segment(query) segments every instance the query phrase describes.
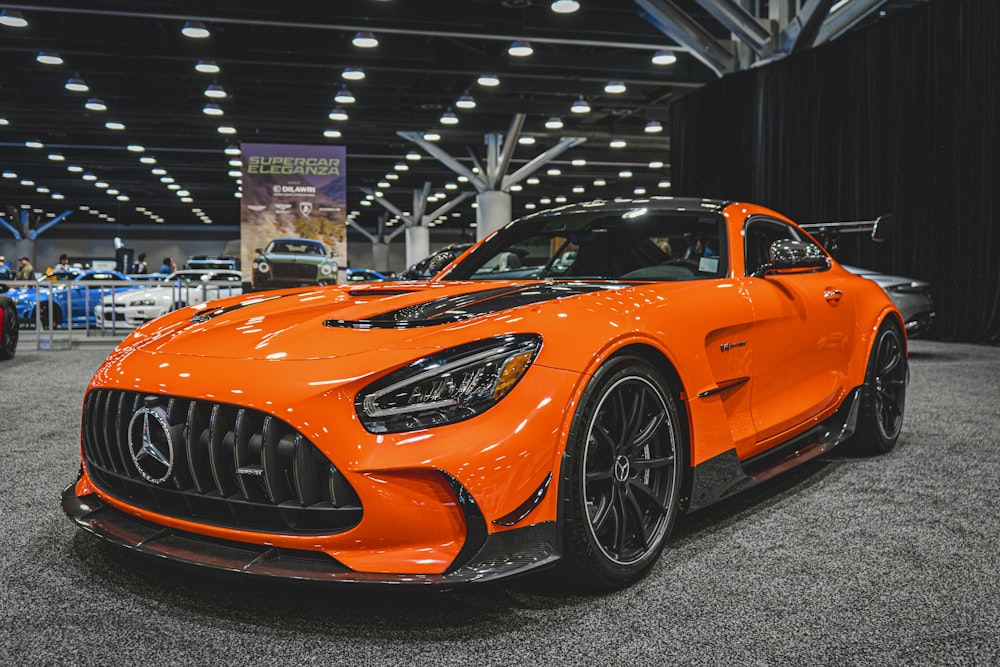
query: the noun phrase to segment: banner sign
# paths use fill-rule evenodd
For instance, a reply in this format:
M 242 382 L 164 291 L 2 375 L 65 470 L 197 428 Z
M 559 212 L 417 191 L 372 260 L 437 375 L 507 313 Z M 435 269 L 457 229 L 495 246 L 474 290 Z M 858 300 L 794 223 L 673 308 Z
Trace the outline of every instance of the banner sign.
M 243 192 L 241 208 L 241 258 L 243 275 L 249 278 L 254 289 L 262 289 L 342 282 L 347 263 L 346 222 L 346 149 L 342 146 L 312 145 L 258 144 L 243 143 L 241 147 L 243 166 Z

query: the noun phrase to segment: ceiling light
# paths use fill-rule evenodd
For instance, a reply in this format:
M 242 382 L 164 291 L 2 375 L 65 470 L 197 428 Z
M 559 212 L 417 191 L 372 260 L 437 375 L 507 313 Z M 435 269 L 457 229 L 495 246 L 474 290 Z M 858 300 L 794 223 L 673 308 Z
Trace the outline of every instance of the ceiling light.
M 652 134 L 655 133 L 659 133 L 663 131 L 663 126 L 659 121 L 655 120 L 649 120 L 644 128 L 644 132 Z
M 75 165 L 68 165 L 66 168 L 68 172 L 75 173 L 81 173 L 83 170 L 83 168 L 79 166 Z
M 150 172 L 154 175 L 159 176 L 163 176 L 167 174 L 167 172 L 165 169 L 156 167 L 150 170 Z
M 44 148 L 44 145 L 40 142 L 32 140 L 29 140 L 24 142 L 25 147 L 36 149 Z
M 242 176 L 242 172 L 239 170 L 228 170 L 227 175 L 233 178 L 238 178 Z
M 227 125 L 221 125 L 217 127 L 217 133 L 228 135 L 232 134 L 236 134 L 237 131 L 235 127 Z
M 662 50 L 657 50 L 651 58 L 652 63 L 658 65 L 670 65 L 677 62 L 677 57 L 673 52 Z
M 546 171 L 547 175 L 554 176 L 558 176 L 562 173 L 560 169 L 556 168 L 551 168 Z
M 361 69 L 348 67 L 343 70 L 342 74 L 342 78 L 346 80 L 353 81 L 359 81 L 365 79 L 365 72 Z
M 629 170 L 621 170 L 617 175 L 621 178 L 629 178 L 633 177 L 633 172 Z
M 377 187 L 382 188 L 389 188 L 391 184 L 387 181 L 380 181 L 377 183 Z
M 555 197 L 555 202 L 558 203 L 565 203 L 568 199 L 564 196 L 560 195 L 560 196 Z
M 182 189 L 180 185 L 175 183 L 171 183 L 166 186 L 168 189 L 173 191 Z
M 57 153 L 52 153 L 47 156 L 49 160 L 56 161 L 65 161 L 65 157 L 61 154 Z
M 435 142 L 441 140 L 441 136 L 439 133 L 431 131 L 433 132 L 428 132 L 424 133 L 423 138 L 426 141 L 431 142 Z
M 110 187 L 108 183 L 102 181 L 98 181 L 94 183 L 94 187 L 101 189 L 106 189 Z
M 19 181 L 19 182 L 21 186 L 30 187 L 34 186 L 35 182 L 29 179 L 23 179 Z
M 550 9 L 554 12 L 564 14 L 572 13 L 578 11 L 580 7 L 580 3 L 576 0 L 555 0 L 550 4 Z
M 173 177 L 165 176 L 164 176 L 159 179 L 159 181 L 166 184 L 174 183 L 175 179 Z
M 529 136 L 522 136 L 518 138 L 518 143 L 524 145 L 532 145 L 536 143 L 536 138 Z
M 228 166 L 232 167 L 241 168 L 242 166 L 242 161 L 239 159 L 232 159 L 228 161 Z
M 625 148 L 627 145 L 627 141 L 620 139 L 614 139 L 609 142 L 609 147 L 616 149 Z
M 135 144 L 131 144 L 126 147 L 126 149 L 131 152 L 145 152 L 145 147 L 141 145 Z
M 397 171 L 407 171 L 409 170 L 409 166 L 405 163 L 403 162 L 399 162 L 394 165 L 394 169 Z
M 463 175 L 459 175 L 456 180 L 459 182 L 465 183 L 469 182 L 469 178 Z
M 106 129 L 117 131 L 125 130 L 125 126 L 123 123 L 114 121 L 107 121 L 105 124 Z
M 156 159 L 151 156 L 143 156 L 138 160 L 143 164 L 156 164 Z
M 647 192 L 645 188 L 641 187 L 636 187 L 632 192 L 636 195 L 645 195 L 646 193 Z
M 64 87 L 68 90 L 75 92 L 85 92 L 89 90 L 89 87 L 79 76 L 75 76 L 68 79 Z
M 120 194 L 116 196 L 116 200 L 124 202 L 125 201 L 129 201 L 129 197 L 128 196 L 123 194 Z
M 377 47 L 379 43 L 376 37 L 370 32 L 357 32 L 352 41 L 354 45 L 360 48 L 372 48 Z
M 57 200 L 61 200 L 66 199 L 64 195 L 60 193 L 53 193 L 51 196 L 52 199 Z
M 10 27 L 25 27 L 29 24 L 20 12 L 16 10 L 2 9 L 0 12 L 0 24 Z
M 208 74 L 215 74 L 220 73 L 221 69 L 216 62 L 212 61 L 199 60 L 195 67 L 196 71 Z
M 621 94 L 627 91 L 627 87 L 624 82 L 620 81 L 610 81 L 605 85 L 604 90 L 605 92 L 611 94 Z
M 205 104 L 203 108 L 203 114 L 211 116 L 220 116 L 224 115 L 224 110 L 217 104 L 213 102 L 210 102 Z
M 607 183 L 605 179 L 600 178 L 593 180 L 593 185 L 598 187 L 605 186 Z
M 458 108 L 467 110 L 476 108 L 477 105 L 473 97 L 472 97 L 466 93 L 459 97 L 455 105 Z
M 2 174 L 3 178 L 11 179 L 16 178 L 17 178 L 17 174 L 14 172 L 10 170 L 4 170 Z
M 210 33 L 205 24 L 199 21 L 187 21 L 182 28 L 181 33 L 188 37 L 195 39 L 200 39 L 209 37 Z
M 193 198 L 189 197 L 181 197 L 181 202 L 186 204 L 193 203 Z M 205 224 L 210 224 L 210 222 L 206 221 L 202 221 L 207 223 Z
M 186 197 L 190 196 L 190 192 L 186 190 L 182 189 L 178 190 L 175 194 L 180 197 Z
M 345 121 L 349 119 L 349 115 L 340 107 L 336 107 L 329 113 L 328 117 L 332 120 L 341 121 Z
M 109 189 L 105 192 L 110 195 L 114 196 L 120 194 L 120 191 L 116 189 Z
M 555 130 L 562 129 L 564 125 L 563 121 L 559 117 L 551 117 L 545 121 L 545 128 Z
M 93 111 L 107 111 L 107 106 L 101 99 L 97 98 L 90 98 L 84 105 L 86 109 Z
M 579 96 L 573 103 L 570 110 L 574 113 L 581 114 L 588 113 L 592 110 L 589 104 L 583 97 L 584 96 Z
M 455 125 L 459 123 L 459 119 L 450 108 L 440 117 L 440 122 L 445 125 Z
M 523 190 L 523 186 L 519 184 L 515 184 L 510 187 L 511 192 L 519 192 Z
M 531 210 L 535 209 L 536 208 L 536 204 L 530 202 L 525 204 L 525 208 Z
M 418 152 L 413 149 L 406 154 L 405 159 L 412 161 L 418 161 L 422 159 L 422 155 Z
M 552 202 L 551 198 L 545 197 L 539 199 L 539 203 L 543 204 L 544 205 L 548 205 L 552 203 Z
M 481 86 L 488 87 L 497 87 L 500 83 L 498 76 L 491 74 L 484 74 L 480 75 L 477 81 Z
M 395 173 L 388 173 L 384 176 L 386 180 L 397 180 L 399 179 L 399 175 Z
M 572 166 L 586 166 L 587 162 L 585 159 L 581 158 L 576 158 L 571 161 Z
M 9 125 L 9 121 L 8 119 L 4 117 L 0 117 L 0 126 L 5 126 Z
M 579 185 L 572 188 L 572 192 L 576 194 L 581 194 L 585 192 L 585 188 Z
M 215 99 L 219 99 L 227 97 L 227 93 L 224 88 L 216 83 L 212 83 L 204 90 L 204 96 Z
M 517 57 L 526 57 L 533 54 L 533 49 L 529 41 L 514 41 L 508 49 L 508 54 Z
M 40 194 L 46 194 L 50 193 L 50 189 L 46 187 L 42 186 L 38 186 L 35 191 L 39 193 Z
M 446 183 L 443 187 L 447 190 L 454 190 L 458 189 L 458 185 L 455 183 Z M 514 187 L 513 185 L 512 188 Z
M 665 163 L 663 161 L 655 160 L 648 163 L 648 167 L 651 169 L 659 169 L 664 167 Z
M 336 94 L 334 99 L 337 103 L 342 104 L 353 104 L 356 100 L 355 96 L 345 87 L 339 90 Z
M 60 65 L 64 62 L 61 56 L 57 53 L 52 53 L 40 52 L 35 59 L 40 63 L 50 65 Z
M 671 187 L 671 182 L 668 180 L 663 180 L 658 183 L 658 187 L 666 189 Z
M 338 130 L 332 129 L 328 129 L 323 131 L 323 136 L 327 138 L 336 139 L 342 137 L 342 132 Z
M 231 145 L 224 148 L 224 154 L 229 155 L 241 155 L 241 150 L 239 146 Z
M 84 180 L 90 182 L 98 180 L 96 179 L 98 178 L 94 175 L 89 173 L 85 173 L 80 177 Z

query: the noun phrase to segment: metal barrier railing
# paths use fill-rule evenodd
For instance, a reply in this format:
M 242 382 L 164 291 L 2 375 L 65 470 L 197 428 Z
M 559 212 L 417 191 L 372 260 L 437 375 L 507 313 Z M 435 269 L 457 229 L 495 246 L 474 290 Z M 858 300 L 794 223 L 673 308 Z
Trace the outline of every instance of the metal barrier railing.
M 43 350 L 71 347 L 75 338 L 120 338 L 140 324 L 180 307 L 242 293 L 242 284 L 229 281 L 215 281 L 188 283 L 180 280 L 152 282 L 121 281 L 117 280 L 27 281 L 3 280 L 0 285 L 7 288 L 2 292 L 17 302 L 20 328 L 36 330 L 36 349 Z M 142 292 L 148 305 L 137 307 L 132 305 L 138 292 Z M 129 312 L 137 313 L 135 317 L 128 317 Z

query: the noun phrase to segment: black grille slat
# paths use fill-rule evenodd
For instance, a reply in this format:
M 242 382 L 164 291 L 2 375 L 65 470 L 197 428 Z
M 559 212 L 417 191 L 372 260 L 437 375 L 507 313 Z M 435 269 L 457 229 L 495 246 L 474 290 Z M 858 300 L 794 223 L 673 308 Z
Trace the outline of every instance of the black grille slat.
M 307 438 L 279 419 L 255 410 L 220 403 L 113 390 L 98 389 L 87 393 L 82 424 L 84 456 L 93 481 L 105 492 L 133 504 L 168 516 L 249 530 L 312 534 L 341 532 L 358 524 L 362 514 L 361 502 L 347 480 Z M 165 413 L 174 454 L 170 475 L 158 484 L 140 475 L 129 450 L 129 424 L 134 414 L 143 407 Z M 158 442 L 166 441 L 160 433 Z

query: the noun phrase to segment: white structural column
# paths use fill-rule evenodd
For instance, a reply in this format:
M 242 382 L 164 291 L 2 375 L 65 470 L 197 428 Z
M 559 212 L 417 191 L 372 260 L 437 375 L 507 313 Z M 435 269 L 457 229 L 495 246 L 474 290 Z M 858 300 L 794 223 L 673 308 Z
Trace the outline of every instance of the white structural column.
M 405 225 L 384 238 L 389 241 L 405 229 L 406 233 L 406 258 L 407 266 L 414 264 L 430 254 L 429 247 L 429 231 L 426 224 L 444 215 L 471 196 L 471 192 L 466 191 L 429 213 L 426 213 L 431 183 L 425 182 L 424 187 L 413 191 L 412 213 L 407 215 L 384 196 L 377 196 L 375 192 L 367 188 L 362 188 L 362 191 L 373 196 L 373 200 L 398 217 Z M 370 233 L 362 230 L 365 235 L 375 242 Z M 360 230 L 359 226 L 352 222 L 353 227 Z
M 389 271 L 389 243 L 395 235 L 401 232 L 402 227 L 394 233 L 387 236 L 385 232 L 385 216 L 383 215 L 378 217 L 378 223 L 376 231 L 374 234 L 364 228 L 352 219 L 348 219 L 348 225 L 362 234 L 371 242 L 373 263 L 372 268 L 383 273 Z
M 562 137 L 556 145 L 532 159 L 511 174 L 506 174 L 525 119 L 525 114 L 515 114 L 505 138 L 501 133 L 489 133 L 485 138 L 487 152 L 484 164 L 480 166 L 474 154 L 472 159 L 478 173 L 467 167 L 454 157 L 433 143 L 426 141 L 420 133 L 399 131 L 398 135 L 415 143 L 430 155 L 459 175 L 465 176 L 477 191 L 477 241 L 510 222 L 512 214 L 510 187 L 518 183 L 565 151 L 586 141 L 584 137 Z

